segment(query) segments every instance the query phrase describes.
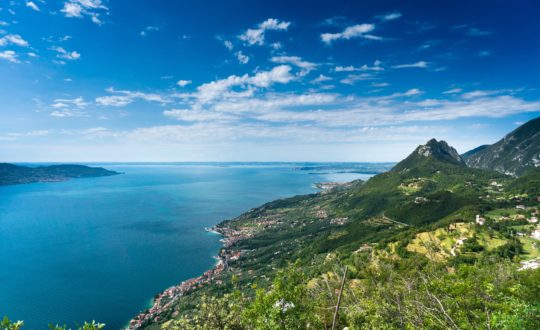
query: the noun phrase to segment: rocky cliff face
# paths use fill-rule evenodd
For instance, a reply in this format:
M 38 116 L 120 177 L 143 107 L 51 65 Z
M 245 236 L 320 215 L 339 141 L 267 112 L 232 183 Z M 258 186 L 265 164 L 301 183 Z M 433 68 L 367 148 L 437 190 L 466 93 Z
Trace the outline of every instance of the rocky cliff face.
M 532 168 L 540 167 L 540 117 L 526 123 L 507 135 L 501 140 L 494 144 L 483 148 L 478 148 L 470 151 L 465 154 L 466 164 L 470 167 L 489 169 L 515 176 L 520 176 Z
M 419 164 L 428 161 L 436 161 L 453 164 L 459 166 L 466 166 L 464 161 L 457 151 L 446 142 L 441 140 L 431 139 L 426 144 L 418 146 L 413 153 L 394 167 L 393 170 L 398 171 L 414 167 Z

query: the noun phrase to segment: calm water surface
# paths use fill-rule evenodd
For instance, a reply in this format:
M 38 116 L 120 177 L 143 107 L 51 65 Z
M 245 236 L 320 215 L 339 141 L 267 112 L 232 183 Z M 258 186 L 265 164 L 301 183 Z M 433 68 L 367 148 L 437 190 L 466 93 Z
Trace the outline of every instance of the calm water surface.
M 55 323 L 73 325 L 84 320 L 98 320 L 107 324 L 107 329 L 120 329 L 133 316 L 148 305 L 152 296 L 166 288 L 188 278 L 196 276 L 212 266 L 220 245 L 217 236 L 207 233 L 202 229 L 273 199 L 314 192 L 313 183 L 323 181 L 345 181 L 366 176 L 346 174 L 308 174 L 286 165 L 261 166 L 147 165 L 106 165 L 110 169 L 120 171 L 125 174 L 112 177 L 81 179 L 58 183 L 42 183 L 0 187 L 0 316 L 8 315 L 13 319 L 25 319 L 25 329 L 44 329 L 48 323 Z

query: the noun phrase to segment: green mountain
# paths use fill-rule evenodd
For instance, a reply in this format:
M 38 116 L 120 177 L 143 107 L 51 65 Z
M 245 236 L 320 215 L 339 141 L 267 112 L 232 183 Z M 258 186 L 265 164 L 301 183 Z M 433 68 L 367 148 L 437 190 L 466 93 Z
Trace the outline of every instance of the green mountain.
M 119 174 L 118 172 L 110 171 L 100 167 L 91 167 L 80 165 L 57 165 L 33 167 L 28 167 L 5 163 L 0 163 L 0 185 L 8 185 L 41 182 L 54 182 L 63 181 L 75 178 L 79 178 L 96 177 L 116 175 Z
M 341 307 L 337 320 L 339 329 L 394 329 L 413 328 L 436 329 L 534 329 L 540 322 L 540 270 L 518 271 L 519 261 L 528 260 L 533 264 L 540 255 L 538 244 L 530 235 L 535 228 L 525 220 L 538 210 L 537 185 L 493 171 L 466 167 L 458 153 L 444 141 L 430 140 L 388 172 L 377 175 L 365 182 L 357 182 L 343 189 L 273 201 L 211 228 L 223 236 L 224 247 L 220 252 L 218 266 L 199 277 L 189 280 L 156 296 L 153 307 L 137 316 L 130 324 L 130 329 L 328 329 L 332 326 L 337 297 L 343 284 Z M 540 180 L 538 173 L 529 173 L 528 179 Z M 477 214 L 486 224 L 476 224 Z
M 435 139 L 431 139 L 424 145 L 418 146 L 415 151 L 406 158 L 397 164 L 392 170 L 395 171 L 402 171 L 415 168 L 430 167 L 434 167 L 439 166 L 445 163 L 460 166 L 467 166 L 459 154 L 454 148 L 450 146 L 444 141 L 438 141 Z
M 483 146 L 470 151 L 462 155 L 468 166 L 478 168 L 489 169 L 515 176 L 521 175 L 530 169 L 540 166 L 540 117 L 527 122 L 507 135 L 501 140 L 494 144 L 489 146 Z

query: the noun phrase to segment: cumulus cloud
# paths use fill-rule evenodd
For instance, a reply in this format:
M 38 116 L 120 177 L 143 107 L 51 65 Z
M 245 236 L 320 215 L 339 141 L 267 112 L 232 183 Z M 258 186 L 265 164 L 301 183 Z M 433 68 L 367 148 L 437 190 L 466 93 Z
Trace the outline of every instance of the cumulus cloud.
M 237 51 L 235 54 L 235 55 L 237 59 L 240 64 L 246 64 L 248 63 L 250 59 L 249 56 L 245 55 L 242 51 Z
M 368 33 L 372 32 L 375 28 L 375 24 L 358 24 L 345 28 L 342 32 L 336 33 L 324 33 L 320 35 L 322 41 L 328 45 L 335 41 L 340 40 L 347 40 L 360 37 L 362 38 L 374 40 L 381 40 L 382 38 Z
M 63 48 L 64 47 L 55 46 L 50 48 L 50 50 L 57 52 L 57 53 L 56 57 L 61 59 L 70 60 L 76 60 L 80 59 L 81 55 L 81 54 L 76 51 L 68 51 Z
M 1 52 L 0 53 L 0 59 L 6 60 L 13 63 L 19 63 L 18 56 L 15 51 L 10 50 L 6 50 Z
M 90 17 L 93 22 L 99 25 L 103 24 L 99 16 L 103 13 L 108 14 L 108 9 L 101 0 L 70 0 L 65 2 L 61 11 L 65 17 L 74 18 L 82 18 L 86 16 Z
M 184 87 L 192 83 L 192 81 L 190 80 L 178 80 L 176 84 L 181 87 Z
M 302 69 L 300 73 L 301 76 L 305 75 L 316 68 L 317 64 L 307 61 L 301 59 L 303 58 L 296 56 L 275 56 L 271 58 L 271 61 L 275 63 L 286 64 L 290 64 Z
M 265 41 L 265 32 L 273 30 L 274 31 L 286 31 L 290 25 L 290 22 L 282 21 L 272 18 L 270 18 L 265 21 L 259 24 L 256 28 L 247 30 L 238 37 L 241 40 L 247 45 L 251 46 L 256 45 L 263 45 Z
M 19 35 L 17 34 L 9 34 L 0 38 L 0 46 L 15 45 L 23 47 L 28 47 L 29 45 L 30 44 Z
M 275 67 L 268 71 L 261 71 L 252 76 L 246 74 L 242 76 L 232 75 L 226 78 L 203 84 L 198 87 L 195 96 L 199 102 L 205 103 L 224 96 L 226 97 L 242 95 L 252 95 L 254 87 L 265 88 L 277 83 L 285 84 L 295 79 L 295 78 L 291 73 L 291 67 L 287 65 L 281 65 Z M 242 87 L 244 91 L 240 93 L 231 90 L 235 87 Z

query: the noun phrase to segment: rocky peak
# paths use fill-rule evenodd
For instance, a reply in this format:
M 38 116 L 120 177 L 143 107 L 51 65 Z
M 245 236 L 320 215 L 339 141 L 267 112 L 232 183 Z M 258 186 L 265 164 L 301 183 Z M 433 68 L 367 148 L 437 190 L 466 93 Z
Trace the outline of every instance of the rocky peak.
M 433 156 L 442 160 L 451 160 L 456 163 L 465 164 L 463 160 L 457 151 L 446 142 L 442 140 L 438 141 L 435 139 L 430 139 L 425 145 L 421 145 L 417 147 L 416 152 L 418 155 L 426 157 Z
M 459 166 L 466 166 L 465 163 L 459 154 L 454 148 L 450 146 L 444 141 L 438 141 L 435 139 L 431 139 L 426 144 L 418 146 L 408 157 L 396 165 L 393 169 L 395 171 L 409 170 L 413 168 L 417 168 L 419 166 L 433 166 L 434 164 L 447 163 Z

